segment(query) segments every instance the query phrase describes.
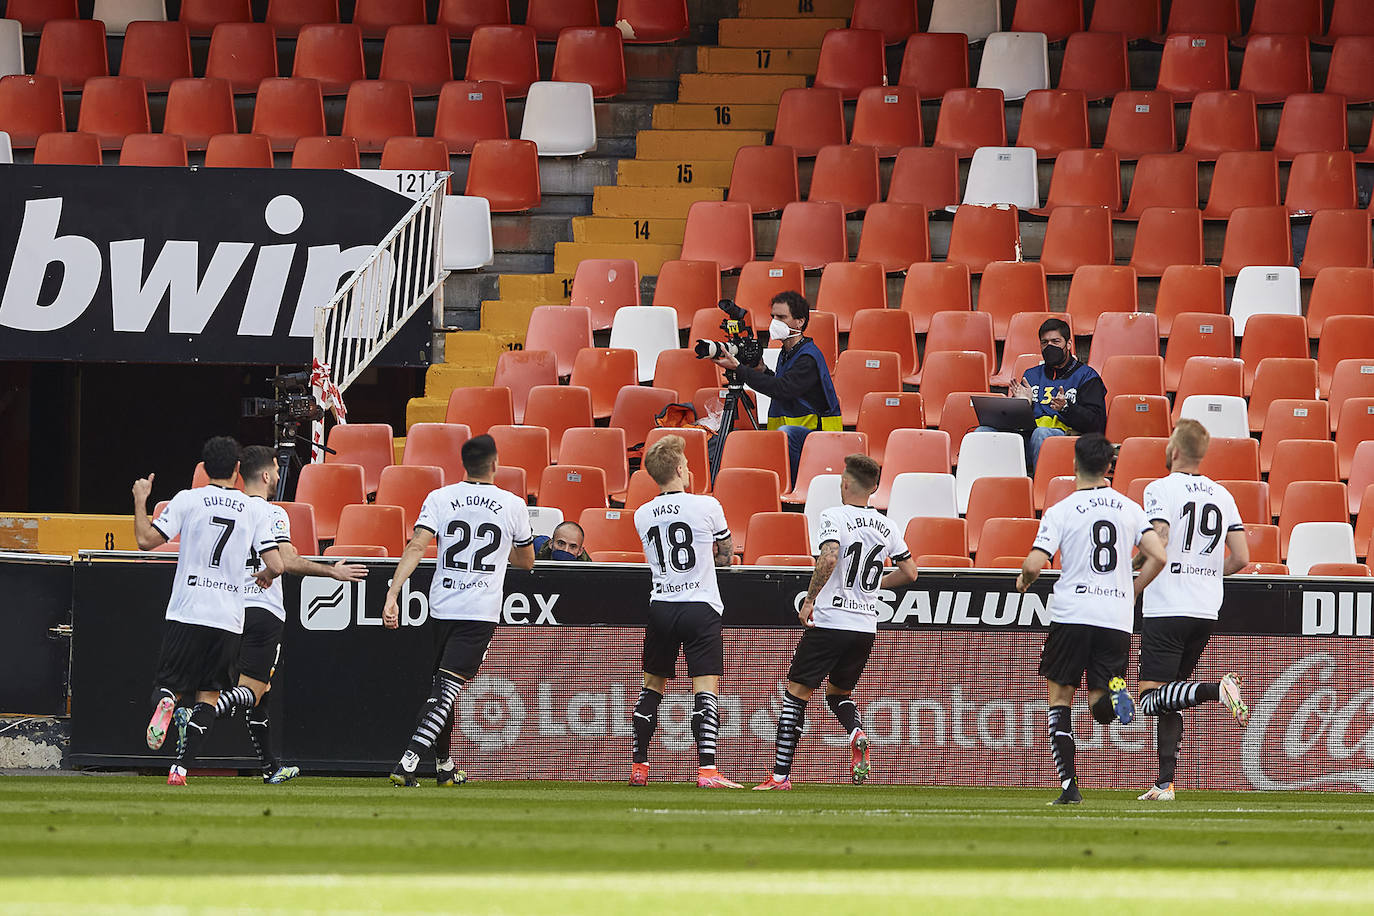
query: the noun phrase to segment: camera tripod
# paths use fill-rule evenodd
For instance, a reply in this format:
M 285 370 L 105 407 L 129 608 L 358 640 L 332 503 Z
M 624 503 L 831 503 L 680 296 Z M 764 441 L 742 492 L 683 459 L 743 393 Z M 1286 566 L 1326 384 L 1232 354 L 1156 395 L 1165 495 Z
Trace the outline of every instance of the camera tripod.
M 733 370 L 727 370 L 726 375 L 727 384 L 726 395 L 718 434 L 711 442 L 708 451 L 709 473 L 713 484 L 718 473 L 726 439 L 733 429 L 742 408 L 753 429 L 759 429 L 759 424 L 754 402 L 737 378 Z
M 292 419 L 281 419 L 280 414 L 274 424 L 275 430 L 275 439 L 274 446 L 279 476 L 275 497 L 275 501 L 284 501 L 287 487 L 287 480 L 293 464 L 302 465 L 298 449 L 298 434 L 300 422 Z M 332 449 L 320 444 L 320 450 L 330 454 L 338 454 Z

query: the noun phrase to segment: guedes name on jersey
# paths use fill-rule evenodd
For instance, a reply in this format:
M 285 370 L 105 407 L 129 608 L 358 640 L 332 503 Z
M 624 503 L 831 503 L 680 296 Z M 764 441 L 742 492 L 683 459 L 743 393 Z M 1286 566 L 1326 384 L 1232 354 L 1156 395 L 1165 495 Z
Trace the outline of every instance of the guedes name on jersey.
M 203 498 L 205 507 L 223 506 L 241 512 L 245 509 L 245 504 L 242 500 L 227 496 L 219 495 L 206 495 Z

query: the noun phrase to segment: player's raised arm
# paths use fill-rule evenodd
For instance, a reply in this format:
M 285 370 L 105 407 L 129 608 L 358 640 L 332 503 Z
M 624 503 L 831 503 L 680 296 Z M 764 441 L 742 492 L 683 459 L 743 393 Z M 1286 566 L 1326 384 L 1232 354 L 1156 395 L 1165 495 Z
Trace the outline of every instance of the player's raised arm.
M 339 581 L 353 582 L 365 579 L 368 573 L 367 567 L 360 564 L 351 564 L 341 560 L 333 564 L 327 564 L 309 560 L 301 557 L 292 542 L 281 542 L 279 547 L 286 572 L 301 576 L 327 577 Z
M 142 478 L 134 482 L 132 489 L 134 508 L 134 521 L 136 542 L 141 550 L 151 550 L 169 541 L 169 537 L 165 535 L 151 522 L 147 509 L 147 501 L 150 495 L 155 474 L 149 474 L 147 478 Z

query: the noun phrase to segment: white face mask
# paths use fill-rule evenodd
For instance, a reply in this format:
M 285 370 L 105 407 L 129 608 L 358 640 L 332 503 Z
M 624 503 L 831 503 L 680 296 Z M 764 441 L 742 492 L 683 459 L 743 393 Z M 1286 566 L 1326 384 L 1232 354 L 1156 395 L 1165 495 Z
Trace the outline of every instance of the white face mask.
M 769 326 L 769 335 L 771 340 L 784 341 L 798 333 L 800 333 L 791 328 L 781 319 L 775 317 L 771 319 Z

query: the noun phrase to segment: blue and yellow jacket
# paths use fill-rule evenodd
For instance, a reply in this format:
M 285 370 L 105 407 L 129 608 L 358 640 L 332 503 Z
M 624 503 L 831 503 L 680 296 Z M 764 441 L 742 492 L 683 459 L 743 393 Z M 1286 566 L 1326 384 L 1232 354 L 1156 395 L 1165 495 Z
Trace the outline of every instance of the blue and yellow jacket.
M 1071 356 L 1066 366 L 1051 368 L 1041 364 L 1026 371 L 1023 378 L 1032 388 L 1033 415 L 1037 426 L 1060 429 L 1070 433 L 1104 432 L 1106 427 L 1106 391 L 1104 382 L 1096 371 Z M 1062 391 L 1069 403 L 1059 412 L 1053 410 L 1049 403 Z

